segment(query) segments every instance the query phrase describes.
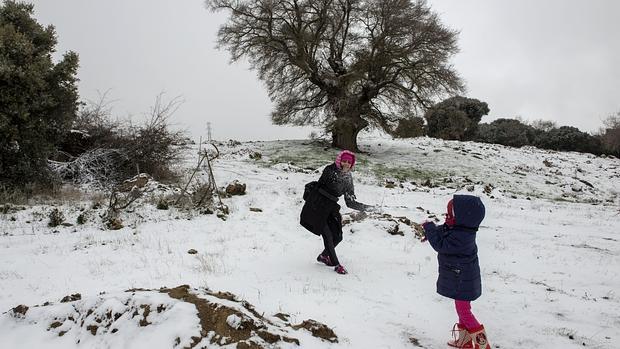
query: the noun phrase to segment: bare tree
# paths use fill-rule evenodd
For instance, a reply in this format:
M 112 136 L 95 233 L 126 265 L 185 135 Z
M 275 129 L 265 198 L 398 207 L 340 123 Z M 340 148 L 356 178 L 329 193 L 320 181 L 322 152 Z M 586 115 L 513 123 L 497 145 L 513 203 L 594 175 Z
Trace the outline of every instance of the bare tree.
M 553 121 L 539 119 L 531 122 L 530 125 L 531 126 L 535 129 L 544 132 L 548 132 L 558 127 L 556 123 Z
M 269 95 L 275 105 L 271 118 L 275 124 L 322 125 L 332 136 L 332 145 L 341 148 L 357 150 L 357 134 L 371 124 L 391 134 L 400 118 L 410 117 L 447 95 L 463 91 L 464 87 L 460 78 L 448 61 L 457 51 L 457 33 L 441 24 L 438 17 L 423 0 L 206 0 L 207 7 L 213 11 L 229 10 L 231 16 L 218 32 L 218 47 L 229 49 L 232 62 L 247 58 L 267 87 Z
M 71 180 L 77 183 L 90 183 L 95 182 L 102 185 L 115 183 L 143 172 L 148 173 L 158 180 L 166 180 L 175 179 L 174 166 L 182 157 L 185 140 L 185 132 L 171 129 L 170 119 L 184 101 L 179 97 L 175 97 L 168 101 L 164 100 L 163 91 L 155 98 L 155 103 L 149 110 L 143 123 L 134 126 L 129 120 L 112 120 L 112 109 L 106 97 L 107 93 L 101 95 L 98 101 L 87 104 L 79 113 L 58 152 L 55 161 L 49 161 L 52 168 L 64 180 Z
M 620 156 L 620 111 L 615 114 L 610 115 L 603 121 L 604 127 L 599 131 L 603 145 L 605 151 L 616 156 Z

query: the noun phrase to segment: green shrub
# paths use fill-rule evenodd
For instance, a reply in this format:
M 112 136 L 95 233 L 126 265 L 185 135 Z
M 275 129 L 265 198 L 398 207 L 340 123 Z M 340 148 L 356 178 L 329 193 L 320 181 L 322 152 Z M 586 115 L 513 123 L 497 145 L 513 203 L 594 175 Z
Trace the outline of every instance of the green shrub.
M 561 127 L 553 129 L 547 132 L 540 132 L 532 144 L 540 148 L 561 151 L 569 151 L 586 152 L 596 154 L 601 154 L 602 150 L 602 146 L 600 138 L 581 131 L 577 128 L 568 126 L 561 126 Z
M 531 139 L 533 139 L 536 132 L 531 126 L 524 124 L 519 120 L 515 119 L 500 118 L 488 124 L 480 124 L 474 139 L 481 142 L 506 145 L 507 146 L 519 147 L 531 144 Z
M 483 116 L 489 114 L 489 109 L 487 103 L 475 99 L 456 96 L 447 99 L 433 106 L 425 113 L 424 117 L 427 122 L 427 134 L 432 137 L 453 140 L 471 140 L 475 135 L 477 130 L 478 124 Z

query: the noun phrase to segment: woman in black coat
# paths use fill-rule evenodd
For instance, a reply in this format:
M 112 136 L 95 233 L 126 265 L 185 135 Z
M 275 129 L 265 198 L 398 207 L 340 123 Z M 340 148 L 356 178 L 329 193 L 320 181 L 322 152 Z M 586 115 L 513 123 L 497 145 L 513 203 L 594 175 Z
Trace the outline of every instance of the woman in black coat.
M 317 260 L 329 266 L 333 266 L 335 271 L 340 274 L 347 274 L 346 269 L 341 265 L 334 249 L 342 240 L 342 230 L 340 210 L 340 206 L 337 202 L 339 197 L 344 195 L 346 205 L 350 208 L 362 211 L 368 210 L 371 206 L 357 202 L 355 197 L 351 171 L 355 163 L 355 153 L 345 150 L 339 153 L 334 163 L 325 167 L 320 178 L 308 194 L 300 216 L 300 222 L 305 228 L 317 235 L 323 236 L 324 250 L 318 255 Z

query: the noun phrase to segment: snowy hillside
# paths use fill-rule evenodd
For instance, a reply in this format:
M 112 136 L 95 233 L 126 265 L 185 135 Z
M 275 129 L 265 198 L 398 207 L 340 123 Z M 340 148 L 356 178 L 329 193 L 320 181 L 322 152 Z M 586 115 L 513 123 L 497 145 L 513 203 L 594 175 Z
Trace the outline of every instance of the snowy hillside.
M 79 201 L 56 206 L 70 226 L 47 227 L 50 206 L 4 205 L 0 211 L 0 348 L 174 348 L 193 347 L 256 348 L 445 348 L 455 317 L 452 300 L 436 295 L 437 256 L 429 245 L 418 240 L 407 220 L 419 222 L 429 219 L 442 221 L 446 203 L 455 192 L 480 195 L 488 213 L 477 236 L 483 281 L 483 296 L 473 303 L 473 311 L 485 326 L 493 348 L 619 348 L 620 326 L 620 160 L 589 155 L 430 139 L 398 140 L 368 137 L 360 140 L 361 153 L 353 175 L 358 201 L 380 206 L 380 213 L 360 217 L 342 203 L 345 221 L 344 240 L 336 250 L 349 275 L 339 275 L 314 259 L 322 249 L 322 239 L 304 230 L 298 223 L 304 183 L 317 179 L 323 167 L 333 161 L 336 151 L 316 141 L 228 142 L 219 145 L 222 156 L 214 162 L 214 175 L 219 187 L 236 180 L 246 184 L 246 195 L 222 199 L 231 211 L 227 217 L 157 207 L 158 198 L 171 194 L 171 188 L 153 184 L 153 198 L 137 201 L 122 217 L 126 227 L 119 230 L 105 230 L 101 221 L 107 199 Z M 198 161 L 195 148 L 181 167 L 191 168 Z M 204 167 L 199 174 L 207 179 Z M 80 215 L 84 224 L 75 224 Z

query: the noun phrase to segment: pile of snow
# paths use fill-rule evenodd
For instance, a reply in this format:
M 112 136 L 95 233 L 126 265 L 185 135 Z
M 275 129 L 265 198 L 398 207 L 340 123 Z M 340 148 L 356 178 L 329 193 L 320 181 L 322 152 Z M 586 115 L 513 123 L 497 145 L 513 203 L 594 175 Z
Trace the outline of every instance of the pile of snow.
M 337 342 L 337 336 L 328 327 L 313 320 L 308 320 L 298 325 L 290 324 L 287 314 L 280 313 L 270 317 L 259 314 L 250 303 L 238 301 L 231 293 L 217 293 L 206 290 L 192 290 L 185 285 L 170 289 L 150 290 L 139 289 L 111 294 L 103 294 L 82 300 L 80 293 L 65 297 L 57 304 L 46 303 L 41 306 L 30 307 L 21 305 L 0 316 L 0 326 L 8 333 L 3 338 L 2 345 L 11 348 L 29 348 L 40 347 L 41 341 L 50 340 L 58 347 L 86 346 L 90 348 L 108 347 L 155 348 L 226 346 L 233 345 L 237 348 L 279 347 L 320 346 L 322 341 Z

